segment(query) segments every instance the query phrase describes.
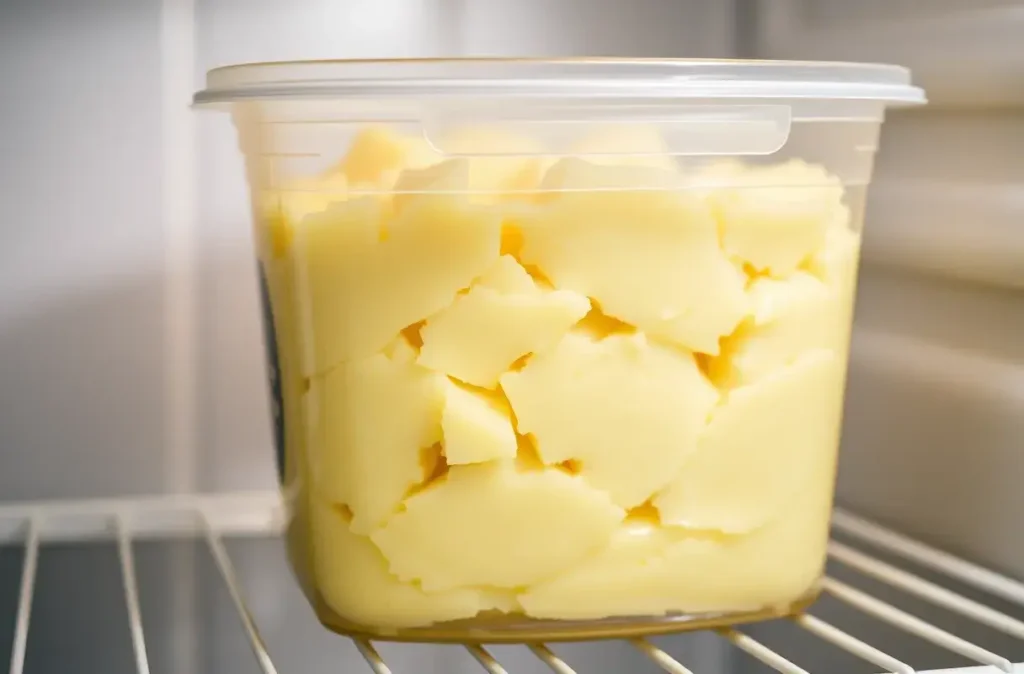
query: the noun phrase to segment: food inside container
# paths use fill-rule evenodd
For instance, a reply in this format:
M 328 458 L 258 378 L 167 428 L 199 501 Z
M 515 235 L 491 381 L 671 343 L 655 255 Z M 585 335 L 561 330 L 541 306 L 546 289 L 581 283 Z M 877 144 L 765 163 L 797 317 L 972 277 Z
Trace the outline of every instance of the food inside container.
M 797 610 L 813 600 L 825 560 L 864 200 L 884 106 L 922 102 L 904 70 L 885 66 L 686 61 L 664 62 L 399 61 L 269 64 L 214 70 L 197 102 L 228 102 L 239 130 L 253 199 L 282 482 L 290 513 L 289 544 L 293 565 L 322 623 L 344 633 L 403 639 L 519 641 L 649 633 L 757 619 Z

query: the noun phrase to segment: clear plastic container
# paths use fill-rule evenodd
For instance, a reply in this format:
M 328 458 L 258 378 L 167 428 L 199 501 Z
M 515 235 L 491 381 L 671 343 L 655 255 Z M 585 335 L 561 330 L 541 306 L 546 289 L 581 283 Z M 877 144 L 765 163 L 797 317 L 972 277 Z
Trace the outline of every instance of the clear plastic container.
M 731 61 L 559 61 L 445 60 L 261 64 L 215 69 L 195 102 L 228 106 L 238 128 L 251 188 L 281 480 L 289 511 L 288 548 L 298 578 L 323 624 L 339 632 L 383 638 L 438 641 L 533 641 L 645 634 L 753 620 L 794 611 L 814 600 L 825 560 L 864 199 L 885 106 L 924 102 L 905 70 L 891 66 Z

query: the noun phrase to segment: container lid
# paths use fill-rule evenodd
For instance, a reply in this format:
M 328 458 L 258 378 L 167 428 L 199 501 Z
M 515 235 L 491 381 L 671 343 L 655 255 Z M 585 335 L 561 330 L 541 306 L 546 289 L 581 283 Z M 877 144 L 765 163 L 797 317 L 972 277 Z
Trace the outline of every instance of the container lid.
M 784 99 L 869 100 L 898 106 L 925 103 L 924 90 L 912 85 L 909 70 L 898 66 L 860 63 L 739 60 L 574 59 L 560 60 L 511 59 L 399 59 L 395 60 L 340 60 L 257 63 L 222 67 L 207 72 L 207 88 L 194 95 L 195 104 L 226 103 L 257 99 L 348 97 L 515 97 L 690 99 Z

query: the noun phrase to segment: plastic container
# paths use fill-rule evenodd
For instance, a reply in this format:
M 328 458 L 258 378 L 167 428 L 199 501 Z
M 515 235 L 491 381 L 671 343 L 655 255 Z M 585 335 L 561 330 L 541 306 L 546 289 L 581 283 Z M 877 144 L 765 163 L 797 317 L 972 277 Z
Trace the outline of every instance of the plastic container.
M 724 61 L 560 61 L 444 60 L 259 64 L 213 70 L 197 104 L 227 104 L 237 125 L 251 187 L 281 479 L 290 514 L 288 538 L 292 564 L 321 622 L 338 632 L 385 638 L 439 641 L 535 641 L 643 634 L 753 620 L 798 610 L 815 598 L 825 559 L 864 198 L 885 106 L 924 102 L 903 68 L 867 65 Z

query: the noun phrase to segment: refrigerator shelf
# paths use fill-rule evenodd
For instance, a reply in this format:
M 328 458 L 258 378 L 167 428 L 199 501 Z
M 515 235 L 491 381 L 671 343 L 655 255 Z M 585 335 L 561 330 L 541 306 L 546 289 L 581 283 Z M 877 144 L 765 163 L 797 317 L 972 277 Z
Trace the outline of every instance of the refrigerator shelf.
M 22 547 L 23 552 L 9 673 L 24 673 L 40 554 L 53 544 L 110 540 L 116 548 L 136 672 L 151 673 L 136 573 L 135 548 L 144 541 L 201 540 L 212 557 L 261 672 L 272 674 L 279 672 L 250 609 L 225 540 L 279 535 L 285 522 L 277 493 L 262 492 L 57 502 L 37 502 L 0 505 L 0 545 Z M 830 562 L 856 574 L 852 577 L 878 583 L 1011 638 L 1015 644 L 1024 645 L 1024 620 L 923 576 L 940 577 L 1008 606 L 1024 608 L 1024 583 L 936 549 L 837 508 L 833 520 L 834 539 L 829 546 Z M 869 617 L 977 664 L 957 669 L 924 671 L 968 674 L 1024 672 L 1024 648 L 1008 654 L 993 651 L 864 590 L 844 572 L 843 580 L 830 573 L 823 582 L 823 593 Z M 808 613 L 777 621 L 785 622 L 860 659 L 879 671 L 909 674 L 921 670 L 818 616 L 813 605 Z M 809 663 L 795 663 L 740 627 L 715 630 L 717 637 L 776 671 L 786 674 L 805 674 L 815 670 Z M 634 649 L 669 674 L 714 674 L 691 668 L 651 640 L 640 638 L 628 641 Z M 588 674 L 571 666 L 555 649 L 544 644 L 522 645 L 555 674 Z M 391 669 L 373 642 L 357 639 L 353 643 L 374 674 L 405 674 L 405 670 Z M 499 661 L 484 644 L 464 644 L 466 650 L 489 674 L 516 674 Z M 927 574 L 908 572 L 907 565 L 925 570 Z

